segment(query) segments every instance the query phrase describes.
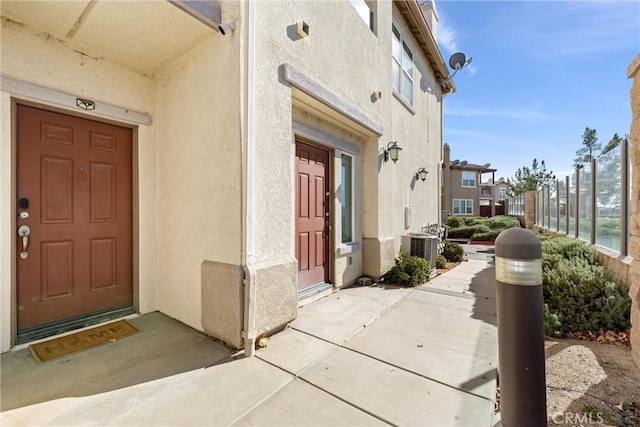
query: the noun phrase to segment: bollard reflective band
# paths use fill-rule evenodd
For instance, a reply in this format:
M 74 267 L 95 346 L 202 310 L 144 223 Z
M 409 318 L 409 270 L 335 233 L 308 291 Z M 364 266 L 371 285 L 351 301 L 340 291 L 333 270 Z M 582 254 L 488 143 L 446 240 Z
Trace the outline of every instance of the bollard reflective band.
M 530 259 L 526 260 L 504 258 L 495 256 L 495 272 L 496 280 L 506 284 L 528 286 L 542 285 L 542 259 Z

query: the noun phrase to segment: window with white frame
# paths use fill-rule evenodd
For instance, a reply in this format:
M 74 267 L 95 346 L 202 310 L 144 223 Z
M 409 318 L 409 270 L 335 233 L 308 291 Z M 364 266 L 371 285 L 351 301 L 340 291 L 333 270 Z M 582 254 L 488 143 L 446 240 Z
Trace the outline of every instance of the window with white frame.
M 473 215 L 473 199 L 453 199 L 453 214 L 464 215 Z
M 499 187 L 498 190 L 498 200 L 505 200 L 506 198 L 506 193 L 507 189 L 504 187 Z
M 401 35 L 396 26 L 392 24 L 392 30 L 393 34 L 392 39 L 392 85 L 394 89 L 401 98 L 409 104 L 413 106 L 413 53 Z
M 462 174 L 462 187 L 476 187 L 476 173 L 472 171 L 471 172 L 467 171 L 463 171 Z
M 358 14 L 367 25 L 374 33 L 376 32 L 374 19 L 375 13 L 375 4 L 373 4 L 369 1 L 363 0 L 349 0 L 351 5 L 354 7 Z
M 343 154 L 341 157 L 341 174 L 340 197 L 342 205 L 341 225 L 342 225 L 341 239 L 342 243 L 348 243 L 353 241 L 353 166 L 352 157 Z

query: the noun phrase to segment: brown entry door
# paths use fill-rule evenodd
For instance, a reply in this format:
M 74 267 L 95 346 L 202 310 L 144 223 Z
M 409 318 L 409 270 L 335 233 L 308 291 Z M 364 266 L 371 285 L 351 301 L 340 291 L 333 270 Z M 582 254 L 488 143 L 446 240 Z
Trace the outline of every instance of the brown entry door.
M 299 269 L 298 280 L 298 287 L 299 291 L 314 285 L 329 281 L 328 252 L 329 233 L 330 228 L 328 182 L 328 169 L 329 155 L 328 151 L 297 141 L 296 147 L 296 254 Z
M 132 304 L 132 135 L 130 129 L 24 106 L 18 106 L 17 125 L 18 164 L 17 169 L 17 267 L 18 331 L 28 328 L 108 309 Z M 24 236 L 25 226 L 29 228 L 28 236 Z

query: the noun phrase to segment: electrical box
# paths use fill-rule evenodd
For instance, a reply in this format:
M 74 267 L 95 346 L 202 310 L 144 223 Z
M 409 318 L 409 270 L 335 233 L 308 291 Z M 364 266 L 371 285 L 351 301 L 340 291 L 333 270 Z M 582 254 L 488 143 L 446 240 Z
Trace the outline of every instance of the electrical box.
M 412 210 L 411 206 L 406 206 L 405 209 L 405 229 L 409 229 L 411 227 L 412 221 Z

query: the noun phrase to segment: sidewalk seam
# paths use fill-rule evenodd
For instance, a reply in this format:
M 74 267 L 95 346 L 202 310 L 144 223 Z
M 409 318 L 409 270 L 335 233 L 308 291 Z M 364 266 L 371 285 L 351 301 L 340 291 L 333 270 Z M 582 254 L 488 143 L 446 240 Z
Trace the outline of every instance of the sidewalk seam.
M 336 344 L 326 339 L 301 330 L 296 329 L 292 327 L 292 329 L 317 339 L 336 346 L 336 347 L 311 363 L 299 372 L 299 374 L 292 374 L 298 376 L 309 369 L 336 349 L 341 348 L 364 356 L 406 372 L 437 383 L 445 386 L 448 388 L 489 401 L 495 404 L 495 400 L 474 393 L 466 390 L 461 389 L 445 383 L 441 381 L 389 362 L 367 354 L 363 352 L 344 346 L 349 339 L 340 344 Z M 278 367 L 277 365 L 272 365 L 281 369 L 286 372 L 291 374 L 292 373 L 283 368 Z M 360 332 L 363 328 L 362 328 L 357 331 Z M 356 335 L 356 332 L 350 338 Z M 497 367 L 493 369 L 497 371 Z M 266 361 L 264 362 L 271 363 Z
M 285 386 L 297 379 L 308 384 L 316 389 L 329 395 L 358 410 L 367 414 L 391 426 L 399 427 L 398 425 L 387 420 L 358 406 L 339 396 L 319 386 L 300 376 L 301 374 L 331 353 L 341 346 L 337 346 L 311 363 L 297 374 L 289 371 L 288 370 L 277 365 L 272 362 L 263 359 L 259 359 L 268 364 L 289 374 L 294 375 L 291 381 L 286 383 Z M 247 413 L 251 411 L 275 394 L 275 391 L 257 405 L 250 409 Z M 240 417 L 231 423 L 238 421 L 242 417 Z M 309 334 L 311 336 L 318 339 L 322 339 Z M 284 386 L 276 391 L 276 392 L 284 388 Z M 243 417 L 246 413 L 242 415 Z

